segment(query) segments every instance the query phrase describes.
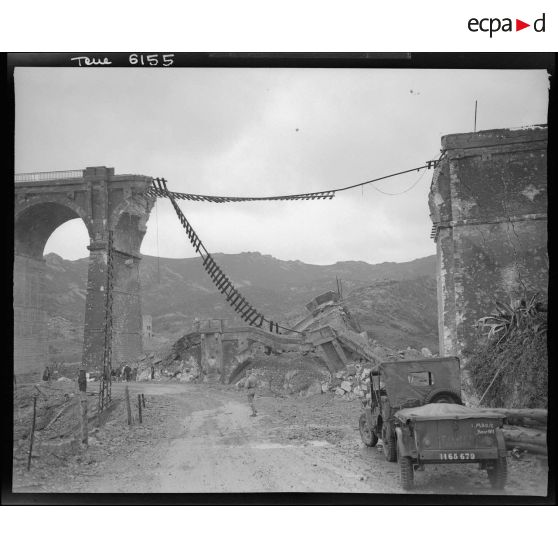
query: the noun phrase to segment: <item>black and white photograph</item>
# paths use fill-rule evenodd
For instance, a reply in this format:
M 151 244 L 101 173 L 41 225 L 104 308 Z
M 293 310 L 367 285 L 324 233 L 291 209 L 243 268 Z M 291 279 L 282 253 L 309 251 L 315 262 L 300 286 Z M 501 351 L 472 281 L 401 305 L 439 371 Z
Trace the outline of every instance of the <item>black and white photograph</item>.
M 544 56 L 533 55 L 522 68 L 475 55 L 478 66 L 445 54 L 446 66 L 408 53 L 345 57 L 308 55 L 271 57 L 220 55 L 194 58 L 170 52 L 14 55 L 13 436 L 12 487 L 13 496 L 129 494 L 272 495 L 395 496 L 495 497 L 548 497 L 549 478 L 547 424 L 549 400 L 547 334 L 549 268 L 547 218 L 548 114 L 551 77 Z

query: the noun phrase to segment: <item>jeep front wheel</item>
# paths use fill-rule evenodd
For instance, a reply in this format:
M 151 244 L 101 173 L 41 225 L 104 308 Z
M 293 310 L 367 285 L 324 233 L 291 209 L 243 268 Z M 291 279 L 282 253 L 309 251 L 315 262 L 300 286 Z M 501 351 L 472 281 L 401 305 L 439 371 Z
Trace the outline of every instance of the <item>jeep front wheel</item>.
M 397 444 L 395 434 L 389 425 L 386 425 L 383 430 L 383 434 L 382 438 L 384 454 L 388 462 L 397 462 Z
M 412 459 L 406 456 L 399 458 L 400 474 L 400 479 L 401 487 L 406 490 L 412 489 L 414 485 L 414 473 Z

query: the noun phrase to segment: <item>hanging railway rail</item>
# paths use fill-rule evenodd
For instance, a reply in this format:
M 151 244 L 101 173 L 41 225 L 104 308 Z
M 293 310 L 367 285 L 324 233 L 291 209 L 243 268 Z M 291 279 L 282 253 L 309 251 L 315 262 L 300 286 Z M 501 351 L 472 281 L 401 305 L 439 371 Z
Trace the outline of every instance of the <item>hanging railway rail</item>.
M 332 199 L 335 195 L 335 191 L 329 191 L 301 194 L 265 197 L 242 197 L 220 196 L 215 196 L 174 192 L 165 192 L 153 187 L 146 192 L 146 195 L 154 198 L 165 197 L 169 197 L 169 194 L 176 199 L 191 201 L 198 201 L 218 203 L 241 202 L 266 201 L 294 201 L 324 199 Z
M 302 201 L 324 199 L 333 199 L 337 192 L 341 192 L 360 187 L 401 175 L 425 169 L 436 168 L 443 154 L 438 159 L 427 161 L 424 165 L 355 184 L 343 187 L 321 191 L 277 196 L 259 197 L 217 196 L 176 192 L 171 192 L 165 188 L 161 188 L 156 181 L 160 181 L 165 179 L 155 179 L 152 188 L 148 189 L 145 195 L 153 198 L 166 197 L 188 201 L 222 203 L 239 202 L 270 201 Z
M 280 334 L 284 332 L 301 333 L 266 318 L 262 313 L 255 309 L 235 287 L 232 282 L 216 262 L 182 212 L 175 199 L 175 195 L 168 190 L 165 178 L 155 178 L 151 190 L 158 197 L 165 197 L 170 200 L 191 244 L 196 252 L 201 256 L 203 266 L 218 290 L 225 296 L 226 300 L 237 314 L 250 325 L 260 328 L 267 326 L 270 332 Z

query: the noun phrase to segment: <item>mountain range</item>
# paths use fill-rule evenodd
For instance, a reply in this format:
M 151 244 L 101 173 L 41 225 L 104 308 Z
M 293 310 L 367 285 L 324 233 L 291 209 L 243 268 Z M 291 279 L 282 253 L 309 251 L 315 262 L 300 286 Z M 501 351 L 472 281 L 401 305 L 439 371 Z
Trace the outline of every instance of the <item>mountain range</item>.
M 393 348 L 426 347 L 436 353 L 438 344 L 435 263 L 434 255 L 402 263 L 389 262 L 374 264 L 357 261 L 338 262 L 330 265 L 316 265 L 295 261 L 284 261 L 254 251 L 237 254 L 213 254 L 214 258 L 238 289 L 253 306 L 272 320 L 291 325 L 306 314 L 305 304 L 318 295 L 329 290 L 337 290 L 337 278 L 340 283 L 344 302 L 363 330 L 379 343 Z M 143 256 L 140 268 L 142 295 L 142 312 L 152 316 L 155 346 L 173 341 L 191 329 L 193 319 L 226 318 L 231 323 L 239 320 L 207 276 L 199 258 L 174 259 Z M 83 329 L 88 265 L 87 258 L 70 261 L 50 252 L 46 257 L 45 306 L 49 319 L 49 344 L 53 358 L 66 359 L 79 357 Z

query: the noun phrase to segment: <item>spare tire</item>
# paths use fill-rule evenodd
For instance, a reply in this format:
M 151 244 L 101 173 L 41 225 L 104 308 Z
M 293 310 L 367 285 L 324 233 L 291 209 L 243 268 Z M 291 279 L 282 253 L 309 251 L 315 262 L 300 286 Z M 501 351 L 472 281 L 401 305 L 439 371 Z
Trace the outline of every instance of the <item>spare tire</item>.
M 425 398 L 425 404 L 434 403 L 451 403 L 456 404 L 463 405 L 460 394 L 456 391 L 449 388 L 438 388 L 429 393 Z

